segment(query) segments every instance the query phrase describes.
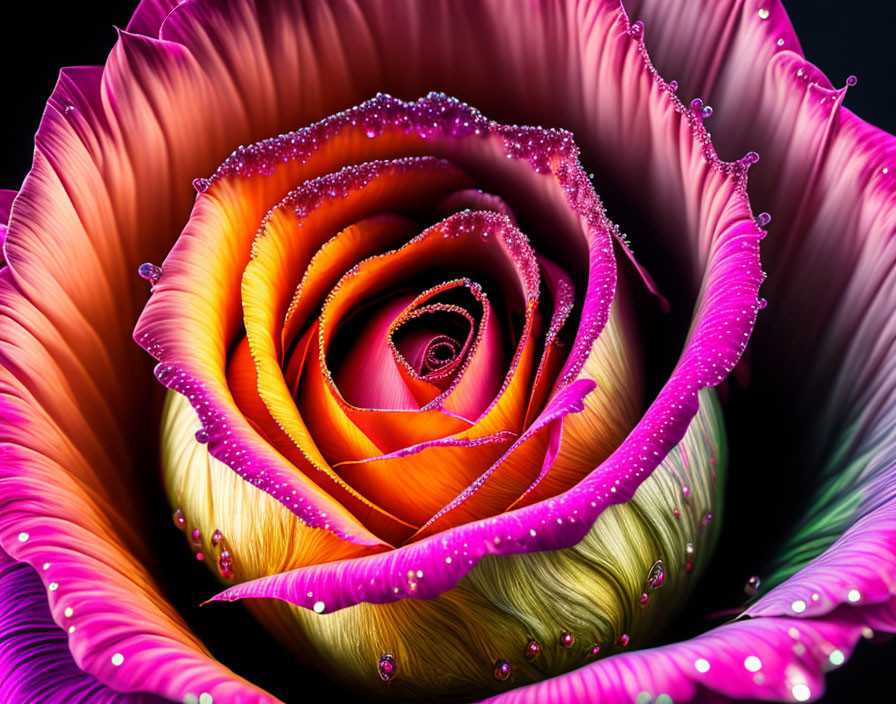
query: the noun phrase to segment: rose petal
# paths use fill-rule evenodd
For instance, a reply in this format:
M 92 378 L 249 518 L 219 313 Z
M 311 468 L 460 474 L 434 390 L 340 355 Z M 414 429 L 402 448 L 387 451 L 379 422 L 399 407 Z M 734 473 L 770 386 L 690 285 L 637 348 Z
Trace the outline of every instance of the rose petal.
M 735 622 L 714 629 L 692 639 L 671 645 L 616 655 L 585 666 L 568 674 L 507 692 L 485 701 L 495 704 L 518 704 L 560 700 L 569 704 L 628 704 L 643 698 L 649 702 L 663 694 L 675 702 L 689 702 L 706 695 L 718 694 L 733 699 L 805 701 L 819 697 L 824 691 L 823 673 L 848 657 L 864 630 L 861 620 L 847 612 L 838 612 L 832 619 L 799 621 L 785 618 L 766 618 Z
M 37 573 L 26 563 L 16 562 L 0 549 L 0 643 L 0 670 L 5 674 L 0 683 L 0 700 L 11 703 L 40 701 L 49 704 L 162 704 L 167 701 L 153 695 L 120 693 L 78 668 L 69 649 L 65 630 L 55 623 L 47 605 L 47 595 Z

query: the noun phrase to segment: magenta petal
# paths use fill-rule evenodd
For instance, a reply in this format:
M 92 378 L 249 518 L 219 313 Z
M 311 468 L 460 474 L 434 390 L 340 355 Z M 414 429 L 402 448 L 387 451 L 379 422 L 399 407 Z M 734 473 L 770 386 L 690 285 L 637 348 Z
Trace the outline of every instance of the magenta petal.
M 14 199 L 18 192 L 16 191 L 5 189 L 0 189 L 0 225 L 7 225 L 9 221 L 9 218 L 12 205 Z
M 14 561 L 0 548 L 0 673 L 0 700 L 5 704 L 108 704 L 162 704 L 168 700 L 149 694 L 119 692 L 79 668 L 71 654 L 65 632 L 54 620 L 47 603 L 47 594 L 37 574 L 28 564 Z
M 0 267 L 5 263 L 5 257 L 3 254 L 3 246 L 5 242 L 7 233 L 7 226 L 13 201 L 18 192 L 0 188 Z
M 739 621 L 719 627 L 692 639 L 666 646 L 615 655 L 564 675 L 511 691 L 486 700 L 490 704 L 540 704 L 544 702 L 562 702 L 566 704 L 631 704 L 647 693 L 651 702 L 664 693 L 676 704 L 697 700 L 718 702 L 733 699 L 788 701 L 816 700 L 824 691 L 824 674 L 848 657 L 865 629 L 862 620 L 847 612 L 838 612 L 829 619 L 798 621 L 786 618 L 773 618 Z
M 762 597 L 745 612 L 751 616 L 776 616 L 785 615 L 802 618 L 816 618 L 824 616 L 842 606 L 858 611 L 868 606 L 894 604 L 896 600 L 893 589 L 896 584 L 896 502 L 891 500 L 856 521 L 832 546 L 785 582 Z M 886 631 L 896 631 L 896 611 L 887 622 Z
M 127 25 L 126 30 L 131 33 L 140 34 L 150 37 L 157 38 L 162 24 L 167 15 L 184 0 L 140 0 L 139 4 L 132 15 Z

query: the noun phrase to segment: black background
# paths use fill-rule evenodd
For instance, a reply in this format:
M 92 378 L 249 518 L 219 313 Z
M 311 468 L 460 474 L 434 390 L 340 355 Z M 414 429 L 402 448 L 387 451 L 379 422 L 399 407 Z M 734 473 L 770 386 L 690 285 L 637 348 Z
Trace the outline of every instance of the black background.
M 45 104 L 62 66 L 103 64 L 116 38 L 113 25 L 125 27 L 136 0 L 65 2 L 54 3 L 3 0 L 0 10 L 0 63 L 3 67 L 3 100 L 0 106 L 0 188 L 17 189 L 31 164 L 34 134 Z M 893 38 L 896 33 L 896 2 L 889 0 L 784 0 L 806 56 L 826 73 L 836 87 L 844 84 L 847 76 L 855 74 L 859 84 L 848 92 L 845 105 L 870 122 L 890 132 L 896 132 L 896 64 L 893 51 Z M 890 672 L 896 664 L 896 649 L 892 645 L 881 647 L 861 643 L 855 657 L 843 668 L 828 675 L 828 692 L 824 703 L 893 701 Z

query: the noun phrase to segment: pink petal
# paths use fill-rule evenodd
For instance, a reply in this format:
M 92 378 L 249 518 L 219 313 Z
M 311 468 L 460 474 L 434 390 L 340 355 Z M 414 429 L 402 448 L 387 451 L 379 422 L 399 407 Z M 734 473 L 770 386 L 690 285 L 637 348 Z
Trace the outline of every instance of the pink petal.
M 733 622 L 683 642 L 616 655 L 585 666 L 568 674 L 514 690 L 486 700 L 490 704 L 525 704 L 554 701 L 566 704 L 629 704 L 647 692 L 650 701 L 664 694 L 674 702 L 748 700 L 802 701 L 818 699 L 824 692 L 824 673 L 848 657 L 865 628 L 861 619 L 848 612 L 838 612 L 829 619 L 798 621 L 786 618 L 767 618 Z
M 16 702 L 42 702 L 46 704 L 162 704 L 166 701 L 154 695 L 120 693 L 78 668 L 69 649 L 65 630 L 55 623 L 47 603 L 47 595 L 37 573 L 26 563 L 14 561 L 0 548 L 0 664 L 0 672 L 4 673 L 0 685 L 0 700 L 12 704 Z

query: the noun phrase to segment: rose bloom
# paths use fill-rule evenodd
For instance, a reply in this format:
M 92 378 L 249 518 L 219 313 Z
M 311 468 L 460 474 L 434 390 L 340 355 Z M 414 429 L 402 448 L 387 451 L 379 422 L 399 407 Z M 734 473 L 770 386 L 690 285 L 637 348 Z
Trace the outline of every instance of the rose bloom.
M 18 191 L 0 195 L 4 262 L 0 275 L 0 702 L 243 702 L 302 701 L 317 670 L 335 682 L 332 696 L 425 701 L 565 702 L 808 701 L 823 696 L 824 673 L 845 663 L 860 639 L 896 631 L 896 425 L 894 140 L 841 107 L 845 93 L 805 60 L 781 4 L 772 0 L 531 0 L 143 0 L 103 67 L 64 69 L 39 126 L 33 168 Z M 725 506 L 726 480 L 739 494 Z

